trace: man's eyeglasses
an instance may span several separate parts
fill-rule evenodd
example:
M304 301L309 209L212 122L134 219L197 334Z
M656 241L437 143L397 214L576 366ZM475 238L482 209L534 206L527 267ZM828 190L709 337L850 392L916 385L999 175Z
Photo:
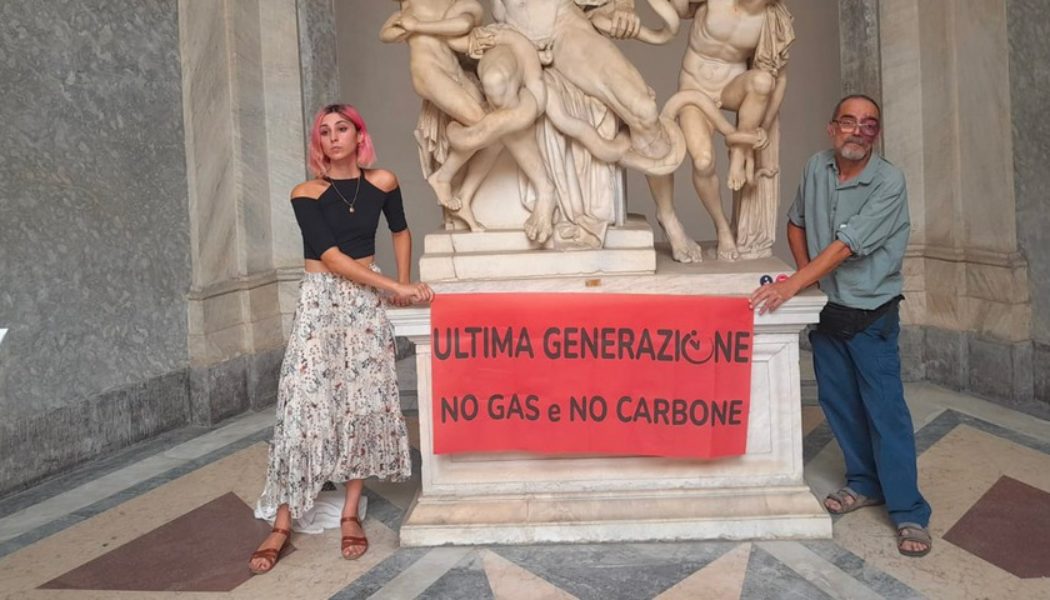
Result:
M880 130L880 125L879 121L872 119L866 120L859 122L855 119L851 118L842 118L831 121L836 124L839 132L845 134L855 133L859 131L862 135L869 137L877 136Z

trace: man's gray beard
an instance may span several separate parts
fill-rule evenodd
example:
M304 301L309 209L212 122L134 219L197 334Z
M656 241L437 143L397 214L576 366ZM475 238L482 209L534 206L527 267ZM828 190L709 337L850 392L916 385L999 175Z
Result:
M854 144L849 143L840 148L839 155L848 160L855 161L864 159L867 155L868 151L865 149Z

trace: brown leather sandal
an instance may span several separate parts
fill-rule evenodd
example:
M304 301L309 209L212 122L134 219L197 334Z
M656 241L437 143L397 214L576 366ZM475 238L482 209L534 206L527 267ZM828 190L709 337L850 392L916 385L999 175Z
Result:
M354 560L359 558L364 555L368 548L368 541L366 537L360 536L342 536L341 541L341 554L345 560ZM362 545L365 549L358 554L348 556L345 551L352 547L361 547ZM340 525L346 522L354 522L361 526L360 520L355 516L350 516L341 518Z
M269 572L277 563L281 553L289 542L291 533L289 529L274 527L272 533L284 534L285 538L280 547L276 549L270 548L259 550L252 553L249 563L249 569L252 573L257 575ZM260 558L268 561L267 567L260 569L256 569L251 566L251 561Z

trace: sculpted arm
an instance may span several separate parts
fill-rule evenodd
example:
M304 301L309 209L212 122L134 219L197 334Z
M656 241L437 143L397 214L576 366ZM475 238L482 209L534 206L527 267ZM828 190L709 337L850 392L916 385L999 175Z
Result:
M474 0L460 0L448 10L444 19L433 21L421 21L411 15L403 15L401 22L402 27L409 32L427 35L433 35L453 37L465 35L480 23L483 13L482 7Z
M785 64L780 70L776 78L774 87L764 118L760 127L768 132L781 107L784 96L787 83L787 68Z
M391 43L403 41L408 35L408 33L401 24L402 12L395 12L389 17L383 25L380 32L380 40L385 43Z

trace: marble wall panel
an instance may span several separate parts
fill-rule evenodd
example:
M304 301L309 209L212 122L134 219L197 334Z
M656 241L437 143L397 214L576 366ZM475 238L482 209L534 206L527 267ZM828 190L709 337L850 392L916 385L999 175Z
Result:
M314 114L321 106L340 101L354 102L352 99L341 99L337 61L337 45L335 7L334 0L296 0L299 31L299 52L301 72L303 120L309 128ZM385 11L393 6L384 2L382 7ZM378 46L378 30L372 34ZM368 60L362 55L361 59Z
M1014 344L1004 343L996 339L989 339L978 335L970 334L969 345L969 379L967 388L980 395L1021 404L1031 399L1031 394L1033 379L1031 374L1032 360L1032 347L1030 343Z
M276 269L302 269L302 242L298 227L288 201L292 188L303 180L305 160L304 129L300 66L299 42L295 0L261 0L259 14L262 39L261 56L264 85L268 187L270 200L270 236L273 244L272 263Z
M1014 252L1016 248L1010 119L1009 71L1003 66L1008 64L1008 48L1005 0L960 0L950 3L953 12L955 64L957 89L960 215L964 222L957 244L971 250L983 250L1004 253Z
M238 181L237 192L243 243L237 250L244 255L243 264L247 275L272 270L272 238L270 222L269 179L266 175L268 165L267 128L262 50L263 37L261 26L259 0L236 0L227 3L227 14L230 21L230 43L232 91L232 106L237 165L234 175Z
M879 0L839 0L839 30L842 83L843 94L862 93L882 102L883 92L880 44L880 15Z
M921 33L919 26L918 0L879 0L879 26L882 75L883 141L883 154L904 172L908 186L909 206L912 227L910 244L921 245L925 243L926 225L924 154L925 137L914 133L923 131L922 90L923 65L919 59Z
M190 369L190 408L193 422L202 425L210 425L248 409L250 405L247 386L249 365L251 357L247 355L242 355L224 362Z
M1004 303L1027 303L1029 299L1029 283L1026 266L1022 263L1016 266L969 263L966 270L966 294L975 298Z
M247 388L251 408L257 410L269 407L276 402L280 370L285 351L283 347L268 351L255 354L249 366Z
M1041 0L1007 0L1007 24L1009 48L1009 86L1011 106L1013 157L1013 175L1018 243L1028 262L1032 312L1032 338L1043 344L1050 342L1050 168L1050 121L1047 117L1047 99L1050 95L1050 21L1047 17L1047 5Z
M238 184L236 173L238 157L234 126L229 113L233 100L233 84L228 73L230 37L223 3L215 2L202 3L179 0L179 15L185 126L185 140L190 188L190 204L194 287L198 289L234 278L244 272L244 254L237 251L240 243L236 195Z
M175 372L102 393L92 398L52 410L29 413L16 418L7 416L0 421L0 495L23 488L57 472L98 456L188 423L188 369Z
M958 218L956 205L959 189L959 182L957 170L958 158L956 123L957 115L955 87L954 54L951 49L949 22L953 17L950 4L941 2L917 2L919 29L922 33L919 43L921 68L923 163L923 198L925 210L925 244L951 248L961 224Z
M184 369L188 362L185 294L190 282L189 233L176 4L169 2L131 3L113 0L83 0L64 3L12 0L0 4L0 74L4 100L0 105L0 228L0 327L7 327L0 406L5 421L17 421L82 405L106 392Z
M1032 370L1033 374L1033 396L1035 401L1044 404L1050 404L1050 346L1037 342L1033 346Z
M899 348L901 359L901 371L902 379L909 382L923 380L926 376L925 353L926 331L924 327L906 326L901 328L899 339ZM911 298L903 304L911 304Z
M970 380L969 369L970 362L969 347L967 336L964 332L954 331L936 327L927 327L925 334L925 344L924 353L925 375L928 380L956 389L965 389L968 385Z

